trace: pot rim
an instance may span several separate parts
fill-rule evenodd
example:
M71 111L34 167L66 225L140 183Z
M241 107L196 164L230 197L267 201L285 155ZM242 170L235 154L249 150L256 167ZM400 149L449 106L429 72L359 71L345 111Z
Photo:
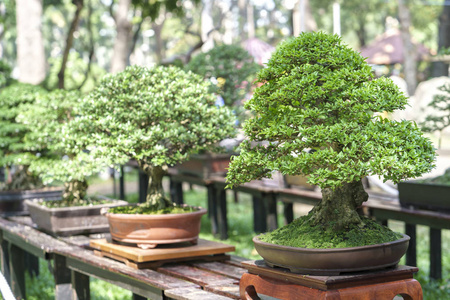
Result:
M142 219L146 219L150 217L154 219L163 219L172 218L176 216L184 215L189 216L198 215L202 215L207 213L206 209L200 206L191 206L191 207L199 209L197 211L181 213L161 214L132 214L118 213L114 213L106 212L105 215L106 217L129 218L129 216L133 216L135 218ZM185 204L184 204L183 206L189 206Z
M334 252L345 252L359 250L369 250L375 248L380 248L404 243L410 240L409 236L402 233L401 232L402 238L391 242L369 245L353 247L339 248L306 248L287 246L269 243L259 240L259 234L252 239L255 244L259 244L263 245L268 248L274 248L278 249L281 247L286 250L291 251L298 251L314 253L318 253L327 252L327 253Z
M108 205L122 206L123 205L127 204L129 203L123 200L113 199L112 199L105 197L101 197L105 200L106 200L110 201L110 203L100 204L95 205L75 206L57 207L51 208L44 206L41 205L41 203L46 201L42 198L26 199L24 201L27 206L42 207L46 209L44 210L55 211L63 211L69 209L67 208L78 209L88 209L103 208Z

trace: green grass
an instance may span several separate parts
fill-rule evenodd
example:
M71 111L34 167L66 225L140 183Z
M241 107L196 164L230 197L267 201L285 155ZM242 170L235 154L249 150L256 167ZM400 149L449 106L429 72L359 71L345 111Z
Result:
M255 234L253 231L253 218L251 197L244 194L239 194L239 203L234 203L232 193L229 191L227 203L228 207L229 239L222 241L211 233L211 225L207 216L203 216L200 237L204 239L219 241L236 246L236 250L233 254L250 259L261 259L254 249L252 239ZM418 236L417 252L419 272L415 278L421 283L424 293L424 299L428 300L432 300L436 299L441 300L450 299L450 230L442 230L442 251L443 255L442 259L443 271L442 269L443 280L437 281L428 279L429 271L429 238L428 227L418 226L417 234ZM37 278L31 279L27 277L27 297L30 299L42 300L54 298L54 281L48 270L46 261L40 260L41 275ZM131 299L131 293L128 291L103 281L91 278L91 299L95 300L112 299ZM206 189L202 188L197 188L185 192L185 202L190 205L207 206ZM389 225L394 231L403 232L404 224L398 221L390 221ZM127 199L131 202L137 202L137 194L127 195ZM283 224L283 219L280 212L279 224ZM404 265L404 257L400 263ZM278 211L282 212L281 204Z

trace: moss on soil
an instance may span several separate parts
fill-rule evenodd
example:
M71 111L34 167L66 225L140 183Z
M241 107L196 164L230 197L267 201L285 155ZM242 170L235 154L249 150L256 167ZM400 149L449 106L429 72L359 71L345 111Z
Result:
M68 202L70 201L58 200L44 201L40 204L48 208L61 208L65 207L86 206L90 206L111 203L111 200L92 197L79 201L74 201Z
M143 204L144 205L130 206L122 206L111 208L107 211L111 213L122 214L169 214L186 213L193 212L198 210L198 208L189 206L178 206L174 204L173 206L158 210L153 207Z
M360 225L354 225L343 231L335 231L325 229L332 226L312 225L309 220L311 215L307 215L294 220L292 223L260 236L260 240L266 242L274 244L294 247L322 249L353 247L391 242L402 238L401 234L392 231L388 228L377 223L370 219L363 217L363 223Z

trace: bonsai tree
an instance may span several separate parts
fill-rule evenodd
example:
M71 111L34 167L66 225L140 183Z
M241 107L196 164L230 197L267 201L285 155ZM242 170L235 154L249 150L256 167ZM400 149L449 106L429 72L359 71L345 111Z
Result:
M72 146L83 147L92 140L96 140L96 147L91 153L99 157L109 157L113 161L125 158L136 160L139 166L149 177L148 192L145 206L155 209L162 209L173 206L171 201L165 197L162 185L162 178L168 166L184 161L193 153L211 147L218 141L234 134L234 118L230 110L225 107L215 107L215 96L208 92L208 85L201 76L173 67L157 67L149 69L144 67L133 66L120 73L106 76L97 88L81 101L76 117L70 125L76 143Z
M81 97L80 93L76 91L56 90L42 95L37 96L35 101L21 106L17 121L29 128L24 138L29 145L34 145L29 150L33 150L37 153L38 158L30 161L29 171L40 176L44 184L50 184L56 182L64 182L64 190L62 196L62 201L58 201L58 204L63 206L78 205L89 202L86 198L86 194L88 186L87 180L88 176L99 172L107 166L106 159L93 159L93 156L89 154L89 146L86 148L66 147L65 140L72 138L67 133L67 123L74 118L74 110Z
M42 183L37 176L30 173L28 169L30 162L37 158L37 149L25 139L25 135L31 129L25 124L16 122L16 118L19 113L19 107L24 104L33 103L38 96L48 92L39 86L29 84L15 83L1 89L0 94L0 166L5 167L9 176L9 181L5 184L4 189L8 190L25 189L29 189L41 187Z
M296 175L309 175L308 182L321 187L322 199L305 218L308 228L315 226L329 233L342 233L354 228L364 233L367 222L357 212L357 208L369 198L360 180L365 176L376 174L396 183L409 177L415 177L432 170L435 157L434 149L430 141L424 137L415 123L407 121L398 122L382 118L375 113L405 108L407 99L389 78L374 79L371 68L359 54L343 44L339 36L319 32L302 34L281 44L272 56L267 67L259 72L258 81L263 83L244 106L252 111L253 117L242 126L249 140L242 142L240 155L232 158L227 178L229 187L266 176L271 176L271 172L278 170L283 174Z
M213 48L208 52L199 54L192 58L190 62L186 65L185 69L201 75L207 80L214 82L210 87L210 91L215 93L223 98L224 104L235 109L239 109L240 103L245 97L250 90L254 80L256 72L262 68L254 62L252 57L246 50L239 46L235 45L220 45Z
M429 105L436 113L436 115L430 115L426 116L425 120L420 125L423 131L428 132L432 132L439 131L439 139L438 148L441 148L441 143L442 131L446 128L450 126L450 84L448 83L438 88L444 93L442 94L436 94L433 98Z

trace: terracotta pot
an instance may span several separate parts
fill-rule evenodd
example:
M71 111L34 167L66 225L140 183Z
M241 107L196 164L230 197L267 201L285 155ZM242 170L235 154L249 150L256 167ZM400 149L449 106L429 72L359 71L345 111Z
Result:
M408 247L410 237L403 234L403 238L392 242L380 244L357 247L328 249L315 249L291 247L272 244L260 241L257 235L253 240L257 252L263 257L266 264L271 267L277 266L289 269L293 273L316 275L327 275L331 276L338 275L345 272L352 272L379 269L397 265L402 256L405 254Z
M109 203L99 205L50 208L41 205L42 200L34 199L36 200L26 200L26 204L28 207L32 221L36 224L38 228L53 235L66 236L78 234L109 232L109 226L107 218L101 214L101 209L106 207L108 208L118 206L128 205L128 202L120 200L113 200L109 199Z
M46 188L27 190L0 191L0 214L3 216L28 215L29 213L26 205L25 204L25 200L38 198L46 200L57 200L61 198L62 193L62 189L58 187L50 187Z
M159 244L168 244L184 242L190 242L194 244L197 242L200 229L202 215L206 214L206 209L200 207L199 210L194 212L177 214L148 215L136 214L118 214L106 213L109 222L111 237L115 240L124 243L136 244L142 248L152 248Z

